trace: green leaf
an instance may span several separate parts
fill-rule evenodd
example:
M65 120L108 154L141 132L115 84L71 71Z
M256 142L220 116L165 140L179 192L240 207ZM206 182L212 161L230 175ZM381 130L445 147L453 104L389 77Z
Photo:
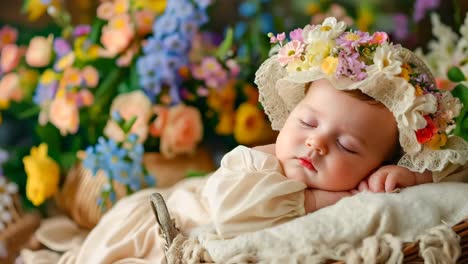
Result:
M465 81L466 78L465 77L463 72L457 67L453 67L449 69L447 75L450 81L458 83L457 82Z
M35 129L40 142L42 142L47 143L49 152L61 153L60 152L62 146L61 141L62 136L60 134L57 128L56 128L50 124L44 125L46 126L37 125Z
M77 159L76 152L64 152L66 153L61 153L59 157L59 162L64 170L68 170L70 168L76 163Z
M93 23L91 28L91 32L90 33L89 38L92 42L93 43L99 43L99 41L101 34L101 30L104 25L105 25L105 21L100 19L98 19L96 18Z
M457 84L459 85L455 86L453 90L451 91L452 95L460 99L466 108L467 106L468 108L468 87L462 84Z
M233 33L233 29L230 27L229 27L226 32L226 34L225 38L218 48L215 53L215 55L218 59L223 60L225 59L229 50L230 50L233 43L234 34Z
M17 117L20 119L25 119L36 116L40 113L40 109L41 110L39 106L35 105L17 114Z
M133 117L125 122L122 126L121 128L126 136L131 129L134 123L136 122L137 118L138 117L134 116Z
M196 177L201 177L206 175L207 173L207 172L195 170L188 170L187 172L186 170L185 177L189 178Z

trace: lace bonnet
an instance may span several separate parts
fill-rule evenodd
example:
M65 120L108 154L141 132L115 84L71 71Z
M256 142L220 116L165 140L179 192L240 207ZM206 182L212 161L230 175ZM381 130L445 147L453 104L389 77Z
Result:
M272 43L279 43L276 47L277 53L266 60L257 71L255 81L260 93L259 99L275 130L281 129L289 114L305 95L305 84L324 78L329 80L338 90L359 90L384 104L394 114L399 131L399 142L404 153L397 164L413 171L423 172L424 170L441 171L450 163L464 165L468 159L468 142L457 136L450 134L455 126L454 118L458 116L462 106L458 98L453 97L450 92L437 90L433 76L424 63L411 51L389 42L386 32L377 32L372 35L366 32L354 31L346 31L346 24L330 16L320 25L310 25L290 32L290 41L286 42L284 33L274 36L270 35Z

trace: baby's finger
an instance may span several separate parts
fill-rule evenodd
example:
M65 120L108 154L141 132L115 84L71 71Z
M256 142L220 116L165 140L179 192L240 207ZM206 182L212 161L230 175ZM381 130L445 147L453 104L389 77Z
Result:
M386 178L385 185L385 192L392 192L395 188L397 184L396 178L394 177L389 176Z
M386 173L384 172L379 171L371 175L371 176L368 181L369 189L373 192L384 192L385 190L385 185Z
M359 192L368 191L369 191L369 187L367 181L368 180L364 180L360 182L357 189Z

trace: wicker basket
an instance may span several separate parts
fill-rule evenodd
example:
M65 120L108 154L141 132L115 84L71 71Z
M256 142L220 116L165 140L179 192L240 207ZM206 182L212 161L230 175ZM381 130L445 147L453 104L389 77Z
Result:
M98 172L95 176L88 170L77 164L68 172L63 188L56 196L56 200L58 207L64 211L80 226L88 229L92 229L100 219L104 212L97 204L101 189L106 180L105 176L102 172ZM188 156L181 156L171 159L167 159L158 153L145 153L143 159L145 165L149 172L156 176L157 183L157 187L160 188L171 186L185 177L185 173L189 170L205 171L208 172L214 170L214 165L210 154L204 149L198 149L194 155ZM117 200L126 195L126 187L114 181L114 185Z
M468 217L463 220L451 228L460 236L461 255L456 263L463 264L468 263ZM403 263L408 264L422 264L424 263L423 259L419 255L419 245L418 241L410 243L403 244L403 250L404 256ZM334 264L345 264L341 261L335 262L337 261L331 261L327 263Z
M40 217L38 213L24 213L21 209L21 204L17 194L13 198L13 203L5 208L12 217L11 221L7 223L3 223L6 227L0 233L0 245L2 249L7 255L0 256L0 263L14 263L15 260L21 248L25 247L34 231L39 227L40 221Z

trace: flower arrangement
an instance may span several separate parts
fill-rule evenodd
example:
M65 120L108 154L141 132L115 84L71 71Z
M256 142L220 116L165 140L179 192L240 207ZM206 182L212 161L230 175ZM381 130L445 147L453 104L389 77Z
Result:
M208 19L211 0L144 1L108 0L100 3L96 11L96 18L91 25L72 25L67 11L56 1L28 1L26 9L34 19L46 12L61 29L60 34L48 34L32 37L26 45L18 44L18 31L7 26L0 30L0 110L4 117L3 126L19 119L30 131L22 145L6 145L10 158L5 166L5 174L18 183L20 193L25 195L36 207L51 198L64 181L62 177L81 157L84 165L93 172L103 170L109 181L102 190L99 204L104 205L115 199L112 182L119 182L127 186L129 193L154 184L154 180L145 169L141 161L144 151L157 151L168 157L193 153L199 145L220 140L227 149L237 144L253 144L268 141L272 134L257 101L258 93L249 80L243 77L234 48L232 31L228 30L224 41L213 33L200 31ZM77 155L86 149L86 155Z
M155 178L150 175L143 164L143 159L144 149L142 144L138 141L138 134L129 133L138 118L134 116L127 121L124 120L118 111L114 111L112 117L112 121L116 123L121 130L122 136L121 140L117 141L103 137L98 138L98 143L94 146L88 146L83 157L83 166L91 171L94 176L100 169L105 173L107 181L101 190L101 195L98 201L98 205L102 208L107 204L108 199L112 205L116 200L116 196L113 180L125 186L128 194L141 189L143 183L147 186L155 186Z
M346 24L342 21L338 22L333 16L324 20L323 24L311 25L294 30L289 33L290 41L286 41L286 34L282 33L277 35L269 34L272 43L279 44L277 57L279 64L285 68L289 74L301 73L310 74L323 74L323 78L328 78L336 82L341 81L347 85L337 85L343 89L352 89L357 86L361 89L366 89L377 81L377 75L384 75L392 79L399 77L408 84L399 84L406 89L414 90L415 102L411 109L400 116L396 116L397 122L403 122L408 128L413 130L414 136L420 145L433 149L441 149L447 142L447 134L451 133L454 128L454 118L458 116L462 107L458 100L439 91L429 80L429 76L419 70L417 66L410 63L402 63L397 51L398 47L390 43L387 34L383 32L376 32L372 35L356 30L346 31Z
M428 52L424 54L420 47L416 51L425 61L435 75L436 83L438 88L444 90L450 90L454 96L458 97L462 101L465 106L461 111L457 119L457 126L454 131L455 134L462 137L468 141L468 123L465 121L468 120L468 83L466 77L468 74L468 59L466 53L468 46L468 16L465 17L464 23L459 27L459 36L447 26L441 23L439 16L433 13L431 16L433 34L436 39L430 41L428 45Z

